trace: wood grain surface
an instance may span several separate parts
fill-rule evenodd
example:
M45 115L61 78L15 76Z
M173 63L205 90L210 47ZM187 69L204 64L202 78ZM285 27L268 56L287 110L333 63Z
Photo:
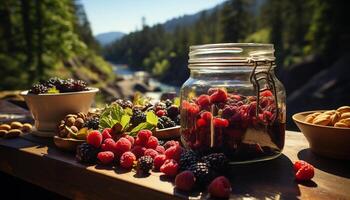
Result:
M39 138L29 135L25 135L19 138L8 140L0 139L0 170L11 175L18 177L34 184L72 199L182 199L186 198L197 199L206 199L210 197L205 193L195 192L188 194L177 191L170 180L158 173L153 173L146 177L140 177L133 171L129 172L111 167L87 166L76 162L73 154L61 151L55 148L51 140ZM307 141L301 133L287 131L286 138L286 144L282 155L274 160L251 164L238 165L231 168L229 173L233 188L231 199L350 199L350 163L346 161L333 160L318 156L310 152ZM314 165L316 169L315 176L311 182L300 184L294 181L293 162L301 158Z

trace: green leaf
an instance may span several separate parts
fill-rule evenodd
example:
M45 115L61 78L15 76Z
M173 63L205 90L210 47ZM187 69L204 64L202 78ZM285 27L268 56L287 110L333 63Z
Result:
M110 106L106 106L106 107L101 114L100 117L99 124L100 122L100 129L108 128L112 128L116 123L121 122L121 119L124 114L124 110L117 104L113 104Z
M155 114L154 112L150 111L148 111L146 115L146 121L151 124L156 126L158 123L158 118Z
M120 125L121 124L123 128L124 131L129 125L129 124L131 117L129 115L125 114L121 117Z
M127 107L124 109L124 113L130 115L128 116L132 116L133 112L131 108Z
M116 120L116 121L120 122L123 115L124 115L124 111L122 107L117 104L113 104L112 107L111 111L111 115L112 119Z
M56 88L55 86L51 87L47 92L47 93L52 94L57 94L61 92L57 89Z
M174 105L178 106L179 108L180 106L180 99L181 98L178 97L174 98Z
M156 126L147 122L142 122L144 123L141 123L130 131L129 135L134 136L136 136L137 132L140 132L138 131L146 129L149 130L153 130Z

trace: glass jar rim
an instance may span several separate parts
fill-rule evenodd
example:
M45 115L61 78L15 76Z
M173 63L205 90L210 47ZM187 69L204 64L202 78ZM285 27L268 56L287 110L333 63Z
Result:
M229 63L230 66L235 65L239 66L248 64L254 61L268 61L272 62L275 61L274 50L274 44L250 43L217 43L215 44L210 44L196 45L190 46L189 59L189 64L194 65L208 63L205 65L209 66L215 63L216 66L220 65L225 66Z

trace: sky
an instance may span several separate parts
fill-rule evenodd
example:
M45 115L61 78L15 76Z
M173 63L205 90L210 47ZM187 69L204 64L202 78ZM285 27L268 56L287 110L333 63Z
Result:
M141 20L144 16L146 20L146 24L151 26L158 23L162 23L170 19L187 14L192 14L205 9L211 8L220 3L224 2L226 0L80 0L84 7L94 35L112 31L118 31L128 33L141 28Z

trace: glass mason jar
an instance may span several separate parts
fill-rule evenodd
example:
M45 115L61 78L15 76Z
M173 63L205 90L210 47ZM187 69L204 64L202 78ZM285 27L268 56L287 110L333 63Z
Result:
M229 159L231 164L253 162L271 159L280 155L284 146L286 114L286 95L284 87L274 74L275 63L274 48L272 44L239 43L225 43L221 44L211 44L190 46L189 61L190 77L183 85L181 89L181 139L185 147L202 153L217 152L224 152Z

